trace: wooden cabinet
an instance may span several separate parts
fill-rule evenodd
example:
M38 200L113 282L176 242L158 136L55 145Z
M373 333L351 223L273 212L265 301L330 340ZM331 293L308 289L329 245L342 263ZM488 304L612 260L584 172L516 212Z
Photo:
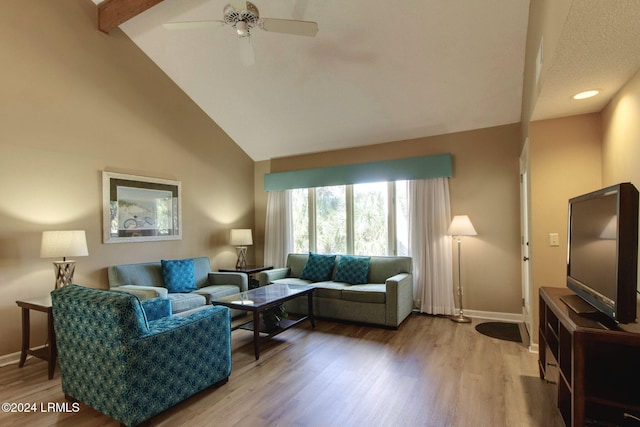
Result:
M554 385L554 400L566 426L640 426L640 324L617 324L601 313L579 315L564 304L559 298L574 293L567 288L554 288L542 287L540 291L539 318L539 359L540 377Z

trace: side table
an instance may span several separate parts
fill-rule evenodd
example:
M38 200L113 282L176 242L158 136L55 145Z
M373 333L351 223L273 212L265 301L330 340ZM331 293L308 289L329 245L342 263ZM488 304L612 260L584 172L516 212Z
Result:
M57 352L53 320L53 315L51 298L48 294L46 297L34 298L16 301L16 303L22 310L22 346L19 367L23 367L28 354L48 361L48 378L52 380L54 373L56 364ZM47 339L48 343L43 347L38 349L30 349L30 310L40 311L47 314Z
M258 287L258 280L252 276L260 272L273 269L273 266L256 266L248 265L240 268L224 269L219 269L219 272L238 272L246 274L248 277L248 285L249 289L253 289Z

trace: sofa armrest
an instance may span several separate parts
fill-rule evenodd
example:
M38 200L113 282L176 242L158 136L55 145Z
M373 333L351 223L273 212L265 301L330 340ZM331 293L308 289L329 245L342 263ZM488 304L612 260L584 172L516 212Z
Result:
M115 287L109 289L112 291L121 292L132 294L136 296L141 300L145 300L155 298L168 298L168 290L163 287L148 286L124 285Z
M386 282L386 325L397 328L400 324L411 312L413 308L413 275L410 273L401 273L387 279Z
M267 270L259 273L258 276L259 286L264 286L269 284L275 280L287 278L290 272L290 268L274 268L276 269Z
M117 359L117 363L93 363L98 378L116 378L112 381L99 382L94 377L91 384L99 383L93 393L100 393L100 397L106 401L127 402L129 408L146 408L146 416L138 416L138 411L131 410L130 418L125 418L126 425L137 425L150 416L174 405L189 396L228 378L232 369L231 352L231 334L229 308L209 306L205 309L188 316L170 316L149 323L149 333L124 343L117 349L105 349L104 352L128 356ZM112 384L122 385L115 388Z
M208 285L234 285L239 287L241 292L248 290L248 277L245 273L223 272L210 272L208 275Z
M172 309L171 300L166 298L154 298L141 301L142 306L144 310L148 321L153 321L161 318L170 316L172 313Z
M155 320L149 322L149 335L155 335L163 333L174 333L173 331L191 324L201 322L205 319L213 317L218 319L216 328L223 327L226 323L226 327L230 332L230 310L226 307L209 305L198 309L187 315L173 315ZM145 339L149 336L144 336L139 339Z

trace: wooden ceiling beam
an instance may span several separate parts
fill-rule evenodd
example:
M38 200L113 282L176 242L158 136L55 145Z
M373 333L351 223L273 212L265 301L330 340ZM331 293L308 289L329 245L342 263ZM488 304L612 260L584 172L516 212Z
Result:
M164 0L106 0L98 4L98 29L103 32L107 33L130 19L163 1Z

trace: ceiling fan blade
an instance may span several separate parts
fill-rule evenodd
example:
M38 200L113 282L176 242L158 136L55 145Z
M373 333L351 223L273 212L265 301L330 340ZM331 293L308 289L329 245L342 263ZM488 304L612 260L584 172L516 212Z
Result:
M234 8L241 11L243 10L247 10L247 7L246 0L229 0L229 4Z
M212 21L199 21L177 22L171 22L163 24L164 28L173 30L174 29L186 29L209 28L217 28L225 25L225 21L219 21L216 20Z
M266 31L313 37L318 33L318 25L316 22L306 21L288 20L282 19L264 18L261 23L261 28Z
M251 42L251 37L247 36L245 37L239 37L239 50L241 62L246 66L250 66L255 64L255 57L253 48Z

